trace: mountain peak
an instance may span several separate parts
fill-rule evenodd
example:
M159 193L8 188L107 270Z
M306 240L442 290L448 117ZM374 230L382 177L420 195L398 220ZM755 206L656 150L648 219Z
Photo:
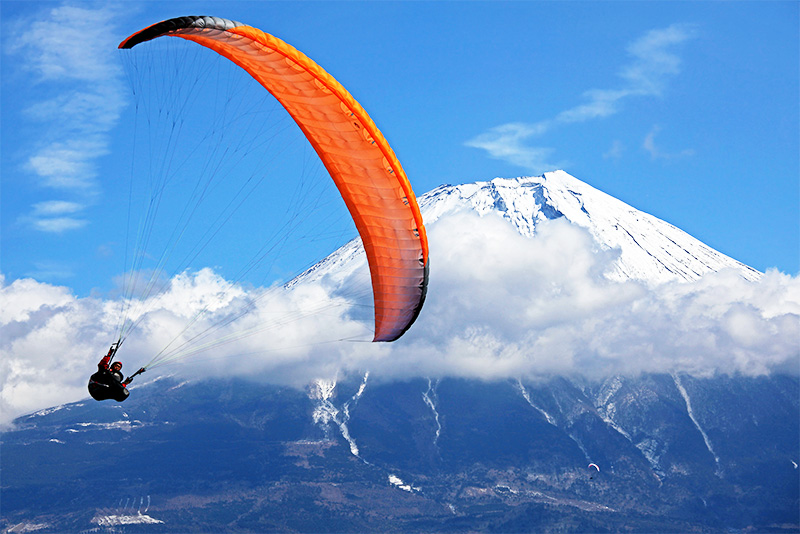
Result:
M672 280L692 281L708 273L732 268L743 278L754 281L761 277L761 273L709 247L671 224L639 210L593 187L561 170L534 177L502 178L454 186L447 185L439 187L420 197L420 206L427 225L434 224L440 217L469 208L482 216L495 212L507 220L523 235L535 236L537 225L544 221L562 218L589 231L602 250L618 250L619 257L608 277L617 280L634 279L656 284Z

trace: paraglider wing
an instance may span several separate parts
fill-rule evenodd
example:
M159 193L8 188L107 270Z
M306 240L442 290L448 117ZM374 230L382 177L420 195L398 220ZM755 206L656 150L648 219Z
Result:
M426 233L415 195L395 154L368 114L340 83L305 55L281 40L258 29L222 18L193 16L172 19L149 26L124 40L118 48L131 48L140 43L162 36L175 36L196 42L219 53L243 68L280 102L297 123L320 157L344 199L363 242L370 268L375 308L375 341L392 341L402 336L416 319L424 302L428 277L428 249Z
M590 463L587 467L590 471L592 468L595 469L598 473L600 470L600 469L598 465L594 463Z

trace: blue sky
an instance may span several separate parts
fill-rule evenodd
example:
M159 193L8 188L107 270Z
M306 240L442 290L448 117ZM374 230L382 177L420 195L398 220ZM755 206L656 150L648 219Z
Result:
M256 26L296 46L334 75L365 107L391 143L419 195L439 185L535 174L559 168L641 210L665 219L722 252L760 270L774 268L794 276L800 269L800 220L798 3L792 2L127 2L118 3L3 1L2 6L2 232L0 269L7 283L25 277L69 287L79 295L107 291L123 269L125 195L119 193L130 161L132 94L116 44L131 33L160 20L187 14L213 14ZM311 254L321 258L331 250L326 243Z

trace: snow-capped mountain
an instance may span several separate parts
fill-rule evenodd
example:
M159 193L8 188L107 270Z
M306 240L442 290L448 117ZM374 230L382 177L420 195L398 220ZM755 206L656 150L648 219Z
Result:
M14 428L0 435L3 451L0 532L119 532L247 531L252 532L358 532L425 531L450 532L612 531L665 532L798 531L800 527L800 381L794 372L745 376L731 370L696 377L684 372L648 372L591 377L563 373L533 378L506 376L496 379L425 375L414 367L416 375L394 380L378 371L324 378L309 376L305 389L239 379L179 380L172 378L136 383L126 404L84 400L18 418ZM535 236L542 222L562 218L592 234L599 250L617 251L608 277L658 283L671 280L692 281L706 273L731 269L747 280L757 280L762 274L713 250L668 223L634 209L561 171L538 177L497 180L437 188L419 199L428 228L464 210L508 220L523 236ZM367 263L359 241L353 240L291 283L324 278L344 282ZM631 348L636 359L651 357L647 344ZM440 314L444 324L456 314Z
M482 214L497 212L514 225L522 235L534 236L538 222L563 217L575 225L588 229L601 248L619 250L620 256L610 277L619 280L631 278L651 282L659 282L677 279L692 281L705 274L731 268L738 270L742 278L755 280L762 276L760 272L714 250L673 225L636 209L625 203L598 190L563 171L554 171L541 176L512 179L497 178L491 181L455 186L442 186L424 195L419 201L427 224L431 224L441 217L458 210L468 208Z
M692 281L708 273L734 268L745 280L758 280L762 273L711 248L673 225L637 209L587 184L563 171L554 171L540 176L511 179L497 178L493 180L453 186L443 185L421 196L418 201L427 227L435 225L437 220L463 210L472 210L483 216L494 213L506 219L524 236L536 235L537 226L544 221L562 218L589 231L600 249L617 251L619 256L607 277L617 280L634 279L651 283L659 283L672 280ZM291 283L328 276L338 280L364 264L366 260L359 241L355 239L298 277Z

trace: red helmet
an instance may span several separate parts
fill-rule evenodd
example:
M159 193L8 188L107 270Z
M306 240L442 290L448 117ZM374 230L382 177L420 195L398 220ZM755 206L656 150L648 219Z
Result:
M122 367L122 362L118 361L111 363L111 366L112 370L115 366L119 366L119 369L123 368Z

